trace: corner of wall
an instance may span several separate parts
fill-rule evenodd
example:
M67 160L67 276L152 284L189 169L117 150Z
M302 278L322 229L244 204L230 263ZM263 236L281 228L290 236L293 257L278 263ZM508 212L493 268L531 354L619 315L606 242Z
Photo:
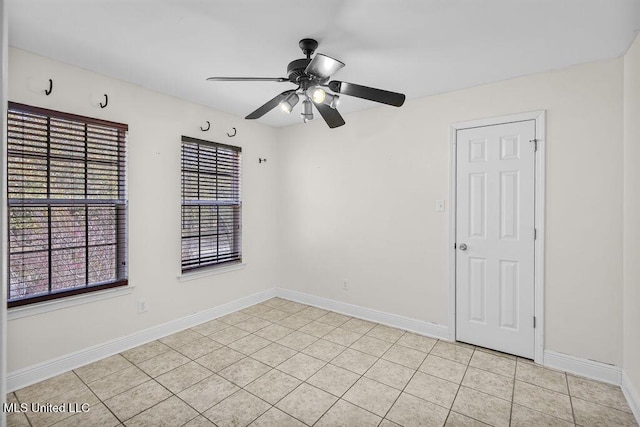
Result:
M623 246L623 368L622 388L636 417L640 422L640 335L637 328L640 323L640 266L637 261L640 256L640 189L638 185L640 178L640 125L638 119L640 115L640 34L638 34L624 57L624 69L623 124L624 132L623 155L624 161L623 172L624 176L623 195L623 225L624 229Z

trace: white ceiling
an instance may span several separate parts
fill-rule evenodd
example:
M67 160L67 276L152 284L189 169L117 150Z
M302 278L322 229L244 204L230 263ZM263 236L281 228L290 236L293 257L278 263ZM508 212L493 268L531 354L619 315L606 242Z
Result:
M336 79L404 93L410 99L591 61L621 56L640 29L640 0L231 0L8 0L10 45L243 117L280 92L295 87L289 83L255 82L206 82L208 76L286 76L287 62L303 56L297 44L302 37L314 37L321 43L317 51L344 61L347 66L335 74ZM274 127L299 123L299 105L290 116L276 109L259 120ZM374 107L379 104L342 96L340 109L342 113Z

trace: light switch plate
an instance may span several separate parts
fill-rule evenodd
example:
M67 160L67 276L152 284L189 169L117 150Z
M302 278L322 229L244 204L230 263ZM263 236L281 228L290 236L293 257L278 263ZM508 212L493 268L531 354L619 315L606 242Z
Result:
M444 212L445 210L445 201L443 200L436 200L436 211L440 212Z

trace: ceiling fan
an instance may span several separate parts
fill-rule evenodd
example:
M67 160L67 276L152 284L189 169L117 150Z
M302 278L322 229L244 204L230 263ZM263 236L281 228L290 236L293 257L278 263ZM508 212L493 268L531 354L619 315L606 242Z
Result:
M315 39L304 38L298 44L307 58L297 59L289 63L287 69L287 77L270 78L266 77L209 77L207 81L260 81L289 82L299 86L295 89L287 90L276 96L248 115L245 119L258 119L279 105L285 113L290 113L298 102L302 99L302 119L305 123L313 119L313 105L331 129L345 124L344 120L336 108L339 102L340 95L347 95L398 107L402 106L405 100L404 94L384 90L335 80L329 81L330 77L336 72L346 65L342 62L328 56L318 53L311 59L318 45Z

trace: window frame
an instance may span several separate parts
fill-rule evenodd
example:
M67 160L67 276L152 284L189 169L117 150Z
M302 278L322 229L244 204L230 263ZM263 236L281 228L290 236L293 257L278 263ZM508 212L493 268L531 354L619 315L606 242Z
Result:
M14 102L9 102L7 113L8 123L10 114L38 115L47 119L46 147L47 155L32 155L34 159L45 159L47 163L46 170L47 193L45 197L26 197L24 192L19 198L11 197L10 188L7 184L7 217L11 219L11 208L46 207L48 243L46 248L38 251L46 253L49 260L47 279L48 292L11 300L11 279L10 275L11 257L11 232L7 237L7 292L7 308L29 305L128 285L128 247L127 150L128 125ZM85 249L85 258L83 263L85 270L85 285L59 290L52 289L53 280L50 262L53 251L64 250L65 246L53 249L51 236L53 232L51 207L85 207L84 220L85 224L84 241L81 246ZM50 125L52 120L70 121L85 126L84 145L85 156L84 160L85 166L83 181L85 188L83 198L75 197L72 192L62 193L63 197L53 197L49 189L52 174L51 159L56 158L61 161L74 162L79 160L70 155L66 159L63 155L52 156L50 152L52 137ZM87 155L89 148L89 126L109 129L118 133L115 139L116 149L116 160L111 163L117 170L116 179L117 199L105 199L89 195L88 187L90 179L88 169L89 161ZM114 237L114 280L91 283L89 274L90 248L102 245L91 245L88 231L89 209L100 206L114 207L113 231ZM5 154L9 157L21 153L10 150L10 145L8 140ZM7 183L10 182L11 174L7 169ZM24 164L24 156L16 164ZM10 131L8 126L7 137ZM8 231L11 225L9 220Z
M242 171L242 147L194 138L183 135L181 139L181 253L181 275L188 275L197 274L212 270L231 267L242 263L242 195L241 191ZM215 173L210 170L206 172L210 178L214 175L218 177L218 167L231 167L234 174L232 178L233 190L224 194L231 197L232 201L228 198L200 198L200 167L201 161L199 156L197 172L198 198L185 199L185 170L185 144L198 144L198 154L201 146L216 150L224 150L228 153L233 152L235 157L231 163L228 159L218 162L216 154ZM218 220L219 218L219 208L231 206L235 208L232 214L233 221L232 232L233 248L230 253L232 257L228 259L216 259L203 262L202 250L203 222L201 215L201 209L206 206L218 208ZM198 232L196 236L192 234L185 237L185 206L198 206ZM185 260L184 256L185 240L194 238L198 237L198 257L187 259L194 265L185 267ZM216 244L218 248L220 241L219 226L220 222L216 220ZM215 257L221 256L217 251Z

